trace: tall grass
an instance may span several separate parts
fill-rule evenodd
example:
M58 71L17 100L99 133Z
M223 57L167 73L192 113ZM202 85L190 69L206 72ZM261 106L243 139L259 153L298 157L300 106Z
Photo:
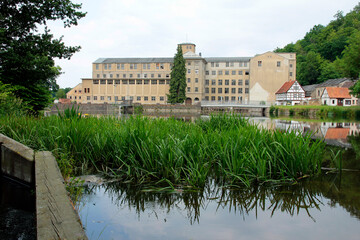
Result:
M58 160L63 174L73 175L80 174L89 169L94 169L124 180L140 183L151 182L166 183L173 187L185 186L189 185L193 187L203 186L209 176L224 179L226 185L248 185L270 181L294 180L305 175L316 175L320 170L322 157L324 153L324 142L311 140L310 135L302 136L295 133L283 133L276 131L260 129L239 116L233 115L216 115L207 120L199 120L194 123L186 123L172 118L168 119L152 119L144 117L131 117L127 119L118 119L110 117L96 118L83 118L73 121L68 118L54 116L42 118L22 117L14 118L6 117L0 118L0 132L35 149L52 151Z

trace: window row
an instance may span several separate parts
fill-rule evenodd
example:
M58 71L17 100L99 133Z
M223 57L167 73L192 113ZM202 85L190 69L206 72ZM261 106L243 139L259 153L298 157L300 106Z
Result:
M231 72L231 75L249 75L249 71L237 70L239 71L233 70L232 71L226 70L217 70L219 71L212 70L211 73L211 75L230 75ZM206 70L208 71L205 71L205 75L210 75L210 71Z
M115 78L120 78L121 75L122 77L123 78L127 78L128 75L128 78L155 78L153 77L157 76L157 78L161 78L165 75L161 74L149 74L145 73L143 74L137 73L139 74L115 74L117 75L111 74L102 74L102 78L107 78L107 75L110 78L114 78L115 75L117 77ZM170 78L170 74L165 74L166 79L167 78ZM97 74L97 78L100 78L100 74Z
M248 67L248 62L225 62L225 66L228 67ZM210 65L211 63L211 67L219 67L220 65L220 63L218 62L211 62Z
M195 74L199 74L199 70L197 69L195 69ZM191 73L191 69L187 69L187 73L190 74Z
M237 80L237 81L234 79L231 80L231 85L234 86L236 85L236 83L240 86L244 85L243 84L243 80L241 79ZM219 86L224 84L222 79L218 79L217 81ZM225 78L224 85L230 85L230 80L226 79ZM208 80L207 78L205 81L205 86L208 86L210 82L209 78ZM216 80L214 79L211 80L211 85L216 85ZM245 80L245 85L249 85L249 80Z
M217 89L217 93L219 94L226 93L224 94L229 94L231 91L231 94L237 94L235 93L242 94L243 92L243 88L215 88L211 88L211 92L212 94L216 94L216 89ZM205 93L209 93L210 88L205 88ZM245 88L245 93L249 93L249 88ZM235 90L237 89L237 91Z
M132 70L141 69L139 68L146 69L151 69L151 65L152 65L157 69L165 69L165 65L168 64L168 65L170 69L172 68L172 64L171 63L145 63L141 64L135 63L116 63L118 64L112 63L104 63L106 64L102 64L104 70L112 70L113 68L112 69L113 65L118 70L125 70L127 67ZM96 64L95 67L96 70L99 70L101 64Z
M229 101L236 102L234 101L242 102L243 99L242 96L237 97L235 96L230 96L232 97L227 96L223 97L224 96L218 96L216 99L216 96L211 96L211 98L209 96L205 96L205 100L208 101L211 99L211 102L212 101L216 101L217 98L217 101L223 101L227 102Z
M110 101L114 100L115 102L118 101L125 101L126 97L124 96L118 97L120 96L114 96L112 99L112 96L93 96L93 100L96 101L100 100L101 101ZM139 96L133 97L135 96L129 96L130 101L131 100L142 101L149 101L149 99L152 101L156 101L157 99L157 97L155 96L150 96L152 97L146 96L142 96L144 97ZM165 101L165 97L164 96L160 96L159 98L158 96L159 101ZM89 96L87 96L87 100L90 101L91 99L91 97Z
M99 83L103 85L107 84L110 85L114 84L116 85L120 84L120 81L124 86L124 84L128 84L132 85L135 84L139 85L144 84L146 85L151 83L152 85L161 84L159 85L168 84L168 85L170 84L170 80L150 80L144 79L146 80L93 80L93 84L99 84ZM89 91L90 93L90 90Z

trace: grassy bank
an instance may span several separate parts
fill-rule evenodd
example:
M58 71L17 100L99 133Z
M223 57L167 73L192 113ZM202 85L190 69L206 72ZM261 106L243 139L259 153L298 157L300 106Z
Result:
M325 144L320 141L312 141L309 136L303 137L294 133L285 134L278 131L272 131L258 128L239 116L231 115L212 116L209 120L200 120L195 123L188 123L173 119L151 119L140 117L126 119L106 118L92 118L67 117L65 115L60 117L54 116L43 118L19 117L0 117L0 132L26 145L38 150L47 150L53 152L58 161L60 168L65 176L80 174L89 169L94 169L124 180L139 183L151 182L156 183L165 183L171 186L178 185L203 186L210 175L223 180L229 185L247 185L271 181L280 181L295 180L306 175L314 175L320 172L321 159L323 158Z
M270 115L275 116L281 116L285 115L292 116L301 116L308 117L310 116L320 118L344 119L355 120L360 120L360 106L351 106L347 107L339 106L332 106L322 105L318 106L308 105L296 105L294 106L271 106L270 111Z

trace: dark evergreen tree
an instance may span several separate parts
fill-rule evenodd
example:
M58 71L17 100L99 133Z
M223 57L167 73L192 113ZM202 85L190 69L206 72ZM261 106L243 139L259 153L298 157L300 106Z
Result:
M186 74L185 59L184 59L181 46L179 45L177 49L177 53L175 54L174 61L171 73L170 88L168 96L168 102L172 104L178 103L182 103L185 101L186 97L185 91L186 89Z
M76 10L81 8L81 4L75 4L68 0L2 0L0 3L0 79L3 83L12 85L14 94L28 104L34 113L45 108L51 100L51 93L57 91L56 77L61 73L59 68L54 65L54 58L65 58L69 59L75 52L79 51L80 47L66 47L62 41L62 38L55 40L46 25L47 21L54 20L62 20L65 28L73 25L77 25L77 20L85 16L85 13ZM43 32L38 29L42 26L45 28Z

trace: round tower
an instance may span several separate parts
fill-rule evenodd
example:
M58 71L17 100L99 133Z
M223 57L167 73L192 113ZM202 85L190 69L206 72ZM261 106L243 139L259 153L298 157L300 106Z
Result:
M191 52L195 53L196 51L195 52L196 45L192 43L181 43L177 45L181 46L183 54L184 54L190 51Z

